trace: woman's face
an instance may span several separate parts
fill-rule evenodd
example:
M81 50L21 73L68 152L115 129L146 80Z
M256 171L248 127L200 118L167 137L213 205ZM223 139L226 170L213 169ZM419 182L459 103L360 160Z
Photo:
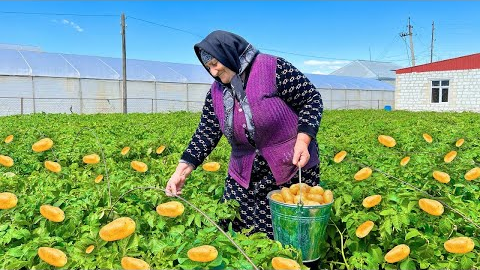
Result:
M206 63L206 67L210 73L213 77L218 77L221 81L222 83L226 84L230 83L235 74L234 72L222 64L217 60L217 59L213 58L211 60Z

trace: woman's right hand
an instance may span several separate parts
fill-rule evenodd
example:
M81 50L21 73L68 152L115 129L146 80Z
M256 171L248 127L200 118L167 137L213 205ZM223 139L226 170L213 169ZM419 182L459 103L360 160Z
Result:
M186 179L193 170L192 166L186 163L179 163L174 173L170 178L167 183L165 191L167 196L171 197L175 195L182 194L182 192L181 191L185 183Z

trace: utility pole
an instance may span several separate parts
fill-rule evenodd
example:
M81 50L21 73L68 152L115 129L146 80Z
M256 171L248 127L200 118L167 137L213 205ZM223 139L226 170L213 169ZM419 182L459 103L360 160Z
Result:
M121 25L122 45L122 51L123 81L123 113L126 114L127 112L127 90L126 69L126 49L125 28L125 15L126 14L122 13L121 18Z
M409 36L410 38L410 43L411 59L412 63L410 64L413 66L415 66L415 57L414 52L413 39L413 35L412 30L413 26L410 23L410 18L409 16L408 23L408 33L400 33L401 38L402 37Z
M434 36L434 21L432 21L432 31L431 46L431 56L430 63L434 62L433 61L433 52Z
M413 39L412 29L413 27L410 23L410 16L409 19L409 24L408 24L410 40L411 53L412 61L412 66L415 66L415 58L414 54Z

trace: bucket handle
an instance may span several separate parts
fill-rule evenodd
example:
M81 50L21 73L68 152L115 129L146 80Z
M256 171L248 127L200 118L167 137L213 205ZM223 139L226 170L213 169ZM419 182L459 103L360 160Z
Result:
M301 189L302 185L301 186L302 182L301 173L301 168L302 167L298 166L299 170L298 168L299 176L299 202L296 204L300 206L300 207L304 205L303 203L302 196L302 187Z
M302 167L298 166L299 184L299 200L297 204L297 216L300 217L301 217L302 209L304 205L303 203L302 196L302 183L301 172L301 168ZM301 227L299 224L297 228L298 234L298 243L301 243Z

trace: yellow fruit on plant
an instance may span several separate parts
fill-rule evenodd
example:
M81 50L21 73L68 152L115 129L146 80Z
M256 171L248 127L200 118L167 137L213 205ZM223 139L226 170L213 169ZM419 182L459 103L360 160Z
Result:
M121 261L121 266L122 264L123 269L128 270L146 270L150 269L150 268L149 264L144 261L143 260L131 257L123 257Z
M294 196L291 192L289 188L285 187L283 187L280 192L286 204L287 203L293 203L294 201Z
M326 190L323 195L323 199L325 204L328 204L332 202L334 197L333 196L333 192L330 190Z
M94 181L96 183L100 183L103 179L103 174L102 176L101 174L97 176Z
M128 217L121 217L109 223L100 229L99 234L101 238L106 241L114 241L126 238L135 232L136 225L135 221Z
M444 243L444 247L449 253L464 254L470 252L474 249L474 242L471 238L467 237L458 237L450 239Z
M425 140L426 141L429 143L432 143L433 139L432 138L429 134L425 133L424 132L423 137Z
M457 152L456 151L453 151L449 152L449 153L445 155L444 160L447 163L449 163L454 160L457 155Z
M91 245L87 247L85 251L85 253L89 254L94 250L95 246L93 245Z
M6 167L12 167L14 163L13 159L12 158L8 156L0 155L0 164Z
M467 172L464 177L466 180L471 181L477 179L479 176L480 178L480 167L475 167Z
M382 196L380 195L372 195L367 197L363 200L362 205L367 208L369 208L373 207L377 205L381 202L382 198Z
M322 195L324 194L324 189L320 186L313 186L309 191L309 193L313 194L317 194Z
M13 135L9 135L5 138L4 142L8 144L9 143L13 141L14 137Z
M449 183L450 181L450 177L447 173L439 171L434 171L433 174L434 179L441 183Z
M166 146L164 145L159 146L156 150L156 154L160 154L163 153L164 149L165 151Z
M361 181L366 179L370 177L372 173L372 169L368 167L365 167L360 170L354 175L354 179L358 181Z
M396 246L385 255L384 259L389 263L395 263L400 261L406 258L410 253L410 249L407 245L403 244L401 244Z
M121 155L125 156L130 150L130 147L126 146L128 147L124 147L121 151Z
M139 161L132 161L131 163L131 167L135 170L139 172L143 172L142 173L147 171L148 170L148 166L144 163Z
M299 264L294 260L280 257L274 257L272 260L272 267L276 270L287 270L285 269L292 270L300 270L301 268Z
M210 245L201 245L203 246L196 247L189 250L188 249L187 255L190 260L198 262L208 262L212 261L216 259L218 255L218 252L216 248Z
M220 163L216 162L209 162L202 165L203 170L213 172L218 171L220 168Z
M87 155L83 157L83 162L87 164L96 164L100 162L100 158L99 155L95 154L89 154L91 155Z
M182 214L183 214L184 210L185 209L183 204L177 201L171 201L158 205L156 209L156 210L159 215L169 217L176 217Z
M459 147L462 146L465 140L462 138L458 140L457 140L455 145L457 146L455 147Z
M378 141L385 146L390 147L394 147L396 144L396 142L394 138L386 135L379 135L378 137Z
M38 250L38 254L40 258L41 259L50 265L57 267L63 267L67 262L67 257L65 253L59 249L47 247L40 247Z
M363 238L368 235L373 228L374 227L374 223L373 222L369 220L361 224L356 230L356 236L359 238Z
M32 150L35 152L42 152L50 149L53 145L53 141L49 138L43 138L32 145Z
M47 169L51 171L56 173L60 172L62 168L60 164L56 162L49 161L45 161L45 163L44 164Z
M443 214L444 210L444 206L439 202L435 200L423 198L418 201L419 205L422 210L430 214L435 216L439 216Z
M61 222L65 219L65 215L64 211L57 207L49 205L42 205L40 208L40 212L42 216L43 216L49 220L55 222Z
M273 193L271 196L272 200L273 200L283 203L285 202L281 194L279 193Z
M346 157L347 153L347 152L343 150L341 151L334 156L334 162L339 163Z
M18 201L18 199L15 194L8 192L2 192L4 193L0 193L0 209L4 210L13 208L17 205Z
M411 157L407 156L403 158L400 163L401 166L406 166L410 160L410 158Z

